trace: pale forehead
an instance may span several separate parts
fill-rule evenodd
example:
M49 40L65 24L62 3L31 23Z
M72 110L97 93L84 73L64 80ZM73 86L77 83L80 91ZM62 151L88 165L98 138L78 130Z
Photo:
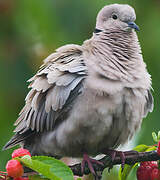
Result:
M108 5L101 9L101 10L98 15L99 16L101 16L101 18L108 18L114 13L118 14L121 18L121 20L129 19L134 20L136 19L136 15L134 10L131 6L124 4L111 4L113 5Z

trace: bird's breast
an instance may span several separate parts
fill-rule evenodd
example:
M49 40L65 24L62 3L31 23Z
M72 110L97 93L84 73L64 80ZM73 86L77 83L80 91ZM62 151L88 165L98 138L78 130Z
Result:
M136 107L141 104L139 98L136 98L132 101L126 101L130 93L127 96L127 91L123 90L113 95L106 95L102 96L98 95L94 91L86 90L79 96L74 104L72 109L67 119L62 122L54 131L47 134L44 141L46 146L48 146L56 155L61 156L81 157L84 151L91 155L96 155L101 153L103 149L114 148L126 142L129 137L133 135L138 126L140 126L142 117L141 116L138 108L131 109L135 106Z
M86 91L85 93L80 96L79 97L74 105L72 110L68 119L61 124L57 130L57 141L61 143L61 146L68 147L74 147L72 148L77 150L73 152L68 148L69 153L72 153L72 157L75 152L81 151L79 153L82 151L86 151L92 154L96 154L101 148L102 144L102 142L105 138L109 138L110 135L113 127L114 118L114 114L119 113L119 115L122 114L123 110L123 106L121 106L122 102L122 97L118 94L112 97L106 96L98 96L92 92ZM113 142L111 141L104 141L103 146L105 145L106 147L113 146ZM115 132L114 136L117 138L118 134ZM119 123L118 120L117 123Z

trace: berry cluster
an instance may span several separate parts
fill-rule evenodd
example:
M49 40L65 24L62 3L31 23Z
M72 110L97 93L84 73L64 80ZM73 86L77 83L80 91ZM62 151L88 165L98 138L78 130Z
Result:
M140 166L137 170L137 179L140 180L160 180L160 171L159 160L158 162L156 161L145 161L147 162L142 162L141 161ZM160 157L160 142L159 140L157 147L157 153Z
M137 170L137 179L140 180L160 180L160 169L159 171L157 161L145 161L147 162L142 162L141 161L140 166Z
M24 171L23 167L19 161L15 159L12 159L8 161L6 166L7 174L8 176L13 178L15 180L29 180L28 177L24 178L26 177L22 177L22 176L24 172ZM28 150L21 148L17 149L12 153L12 158L21 157L27 155L31 156L30 152Z

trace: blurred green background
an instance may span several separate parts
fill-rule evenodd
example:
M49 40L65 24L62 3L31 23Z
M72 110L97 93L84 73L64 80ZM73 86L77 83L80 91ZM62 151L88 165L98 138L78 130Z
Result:
M0 150L13 134L12 131L14 128L12 124L16 119L20 110L24 104L24 98L28 91L26 82L37 70L43 59L60 46L70 43L82 44L84 40L91 37L95 26L95 21L97 13L104 5L112 3L126 3L131 5L135 8L137 15L137 23L140 27L141 31L138 34L143 52L144 59L147 64L148 70L151 74L153 79L153 84L155 103L154 111L143 121L143 125L141 131L137 133L137 143L153 144L151 132L160 130L160 71L160 0L79 0L10 0L0 0L0 72ZM10 158L11 150L0 151L0 169L3 170L7 161ZM117 179L114 175L107 179ZM129 179L134 179L133 177Z

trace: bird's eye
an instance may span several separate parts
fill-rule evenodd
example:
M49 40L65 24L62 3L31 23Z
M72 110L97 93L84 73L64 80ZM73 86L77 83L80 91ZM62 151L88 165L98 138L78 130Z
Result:
M118 19L118 16L115 14L113 14L112 17L114 20Z

